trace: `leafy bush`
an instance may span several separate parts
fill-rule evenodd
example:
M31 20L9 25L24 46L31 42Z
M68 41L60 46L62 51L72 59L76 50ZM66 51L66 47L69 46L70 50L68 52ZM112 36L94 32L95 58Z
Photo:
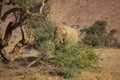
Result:
M46 15L50 14L51 10L51 6L49 5L45 5L42 12L45 16Z
M115 46L120 49L120 38L119 38L115 40Z
M48 20L41 20L43 21L39 20L37 21L32 22L34 23L30 23L30 30L33 30L34 32L35 41L34 45L36 46L34 46L38 51L39 49L40 55L41 56L45 55L44 56L46 55L47 56L51 56L51 55L54 51L55 48L54 43L54 33L56 25L50 21Z
M81 30L82 34L84 32L85 33L85 37L83 38L83 42L89 45L96 46L101 45L103 40L103 38L106 32L105 30L106 26L107 23L104 21L96 21L93 25L87 28Z
M87 28L81 30L80 29L81 33L85 33L85 35L82 40L83 42L89 45L92 45L93 47L100 46L108 46L106 47L116 46L115 41L116 43L116 39L117 40L114 36L117 31L116 29L112 29L111 31L107 33L106 28L107 22L103 21L98 21L100 20L97 21L91 26Z
M117 48L117 44L116 44L118 40L118 39L114 37L115 35L116 32L117 34L117 30L116 29L113 29L105 36L104 40L105 38L105 43L104 41L105 45L105 46L114 47L116 46Z
M56 46L55 47L54 40L54 34L56 25L55 25L51 22L47 20L43 20L45 21L35 21L34 23L30 23L31 26L29 26L33 28L32 29L29 30L32 30L33 29L35 38L35 45L36 49L38 49L40 53L40 58L41 56L40 60L44 61L46 63L50 62L52 64L48 64L52 66L53 66L55 70L52 73L63 76L65 78L69 78L73 76L74 74L78 72L82 69L87 69L93 66L93 65L97 60L97 55L96 55L94 50L93 49L93 48L83 44L84 43L79 43L73 46L67 47L66 46L67 42L65 43L61 43L60 45Z
M23 71L24 72L19 72L19 75L22 75L24 80L41 80L39 78L27 72Z
M25 10L31 8L29 7L33 7L33 4L34 0L13 0L14 3L18 3L20 7L21 5L22 9L24 9Z
M77 45L70 47L66 48L65 49L64 44L60 44L62 45L56 48L56 53L55 51L56 58L54 63L57 68L55 72L55 73L64 77L64 78L68 78L73 76L74 74L78 72L82 69L87 69L93 66L93 65L97 60L97 55L96 55L94 50L93 49L93 48L83 44L84 43L78 43Z

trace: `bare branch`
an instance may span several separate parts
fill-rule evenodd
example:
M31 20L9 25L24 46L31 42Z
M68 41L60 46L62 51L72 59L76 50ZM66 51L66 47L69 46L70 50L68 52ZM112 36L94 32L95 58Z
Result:
M27 32L26 31L26 27L28 26L24 25L21 27L22 37L22 39L16 44L12 51L8 52L5 51L4 47L1 47L0 50L0 54L4 60L9 61L13 61L17 58L22 57L28 57L26 56L30 57L28 55L24 56L25 55L21 54L20 53L23 47L27 45L29 42L29 37ZM36 56L32 54L31 56Z
M10 0L4 4L10 5L13 4L11 5L16 5L15 1L13 0Z
M42 5L39 12L41 15L45 4L45 0L42 0Z
M1 13L4 0L1 0L0 3L0 16L1 18Z
M3 21L1 19L2 12L1 14L2 11L2 8L4 0L1 0L0 3L0 25Z
M13 24L12 22L9 23L6 29L4 38L5 44L5 46L7 46L10 39L11 39L12 31L18 27L20 27L23 23L27 17L27 15L25 15L21 14L21 16L19 22Z
M13 8L4 13L4 14L1 18L2 21L6 21L5 20L9 14L13 13L17 11L23 12L22 11L22 9L17 7L16 7L14 8Z
M20 13L19 12L15 12L13 13L15 18L15 23L17 23L20 17Z
M11 26L14 24L11 22L10 22L7 27L5 33L4 39L6 44L3 45L6 46L8 45L8 42L11 38L12 30Z
M31 16L40 16L38 17L42 16L38 13L32 13L31 11L27 10L26 9L26 13Z

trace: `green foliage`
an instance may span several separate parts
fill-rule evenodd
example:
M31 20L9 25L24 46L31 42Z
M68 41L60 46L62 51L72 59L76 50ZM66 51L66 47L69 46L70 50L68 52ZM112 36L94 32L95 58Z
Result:
M53 56L51 54L53 53L55 48L54 44L53 40L54 42L54 33L56 25L50 21L48 20L40 20L32 22L30 24L30 29L31 27L34 32L35 42L35 46L39 51L41 54L39 55L46 55L46 57L49 56L47 57Z
M56 72L55 73L64 77L64 78L68 78L73 76L74 74L78 72L82 69L87 69L93 66L93 65L97 60L97 54L96 56L95 52L92 47L87 46L81 43L78 43L77 45L66 48L64 46L64 44L63 44L60 46L56 48L56 53L55 51L56 59L54 63L57 68Z
M28 8L33 7L34 0L14 0L14 2L18 4L23 10L30 9Z
M30 28L31 26L34 30L35 36L35 40L38 41L42 42L43 41L49 40L53 40L54 36L54 33L56 25L50 21L49 20L45 20L41 21L43 20L37 20L39 21L35 21L30 23Z
M116 29L113 29L107 34L106 35L104 38L105 40L104 44L105 42L105 46L113 47L117 47L117 44L115 43L118 43L118 39L114 37L116 35L114 34L118 32L117 31Z
M65 78L69 78L73 76L74 74L78 72L82 69L87 69L92 67L93 65L97 60L97 55L96 55L94 50L93 48L83 44L84 43L79 43L73 46L66 47L67 42L59 45L57 46L55 46L54 41L54 34L56 26L55 24L47 20L35 20L32 24L32 22L29 23L30 27L31 28L29 29L34 31L35 43L36 48L39 50L40 54L40 60L45 61L43 62L47 64L49 60L49 65L55 66L54 67L53 73L59 75L63 76ZM51 60L52 58L52 62Z
M106 28L106 24L108 24L104 21L96 21L93 25L87 28L81 30L82 33L85 33L85 37L83 38L83 42L89 45L96 46L101 45L103 40L103 38L106 33L105 28Z
M47 15L51 12L51 6L49 5L45 5L43 9L42 14Z
M22 75L24 80L40 80L38 78L27 72L24 71L19 73L21 75Z
M81 32L86 32L86 34L91 34L101 36L105 33L106 24L108 24L104 21L96 21L93 25L87 28L81 30Z
M107 33L105 29L106 29L107 22L103 21L96 21L93 25L87 28L81 30L80 29L81 33L85 33L85 35L83 39L82 40L83 42L89 45L91 45L95 47L98 46L109 46L107 47L115 46L115 44L116 40L117 40L114 36L117 31L116 29L112 29L111 31Z

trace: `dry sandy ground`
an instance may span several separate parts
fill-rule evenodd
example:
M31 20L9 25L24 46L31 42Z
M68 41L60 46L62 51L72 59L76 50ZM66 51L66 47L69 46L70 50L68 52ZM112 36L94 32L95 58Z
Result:
M120 57L120 49L97 49L98 54L100 54L100 60L98 64L101 68L101 71L97 73L93 72L84 72L82 73L83 79L79 79L82 80L120 80L120 61L119 63Z
M120 49L98 49L96 50L99 55L100 53L100 60L98 64L101 68L101 70L100 71L92 72L88 71L84 71L81 73L74 76L76 77L69 79L72 80L120 80L120 61L119 63L120 57ZM39 68L41 67L35 67L27 69L26 67L19 67L15 65L17 64L14 64L14 66L12 62L12 66L10 64L9 66L5 65L0 68L0 80L26 80L22 77L24 76L19 76L18 73L24 71L22 72L28 71L30 72L31 70L32 72L34 75L34 76L38 78L38 80L65 80L62 78L57 76L53 76L46 74L39 74L40 69ZM5 67L6 66L8 67Z

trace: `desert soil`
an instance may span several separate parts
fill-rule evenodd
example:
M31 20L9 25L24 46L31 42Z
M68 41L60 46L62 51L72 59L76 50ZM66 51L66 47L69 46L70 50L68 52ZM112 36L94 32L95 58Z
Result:
M109 48L111 49L97 49L96 51L98 55L99 53L100 59L98 63L99 68L100 66L100 70L94 71L83 71L79 74L76 75L72 78L69 80L120 80L120 61L119 63L120 57L120 49L115 49ZM16 61L14 62L12 62L8 64L4 63L1 63L0 66L0 80L25 80L25 74L23 74L21 73L27 72L31 74L33 74L31 75L38 78L38 80L65 80L62 78L57 76L53 76L48 74L41 73L41 66L32 67L28 68L26 66L28 65L21 64ZM21 74L23 75L20 75Z

